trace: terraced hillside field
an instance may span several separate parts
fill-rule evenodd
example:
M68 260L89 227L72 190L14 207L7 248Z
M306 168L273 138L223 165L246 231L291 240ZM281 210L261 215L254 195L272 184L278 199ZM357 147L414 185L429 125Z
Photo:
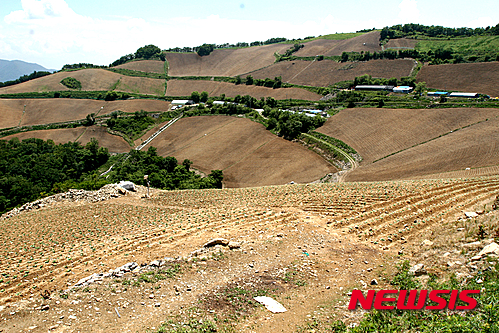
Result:
M166 57L169 63L169 75L174 76L234 76L241 75L270 65L275 62L274 52L283 53L292 46L288 44L272 44L270 45L237 49L218 49L213 51L210 55L201 57L194 53L167 53Z
M489 62L485 63L474 63L452 64L425 66L420 70L417 76L417 82L426 82L428 88L432 88L447 91L454 91L478 93L487 94L493 97L499 97L499 87L497 83L499 80L499 62Z
M23 132L0 138L3 140L9 140L15 137L19 138L21 141L28 138L36 138L44 140L52 140L57 144L77 141L84 145L94 138L98 140L100 146L107 148L112 153L122 153L130 151L131 147L122 137L107 133L106 128L101 126L92 126L90 127L83 127L68 129L36 130L36 131Z
M368 164L376 160L397 152L425 142L469 125L485 121L487 119L496 119L499 115L499 110L495 109L471 108L441 109L426 109L422 110L412 109L395 109L358 108L343 110L329 119L318 131L343 141L359 152L363 159L362 164Z
M290 61L280 62L249 74L257 79L273 78L280 76L284 82L301 85L320 86L328 86L341 81L352 80L359 76L367 74L375 78L389 78L393 77L400 78L404 76L409 76L415 64L413 60L399 59L401 60L375 60L367 62L353 62L339 63L335 61L328 60L318 61Z
M309 42L304 43L304 47L294 54L295 55L301 57L306 57L319 55L332 56L338 56L345 52L360 52L362 51L377 52L381 51L381 46L379 45L380 31L373 31L353 38L342 40L337 40L319 39Z
M103 91L114 90L124 92L129 92L164 96L164 80L141 77L137 77L125 76L102 69L82 69L82 70L67 72L60 72L11 86L0 88L0 94L20 93L29 92L62 91L71 90L59 82L66 77L72 77L80 81L82 85L82 90L87 91Z
M193 162L193 167L207 174L216 169L224 170L224 186L229 187L243 187L285 184L292 181L300 183L311 182L319 179L336 169L317 155L298 144L290 142L276 136L265 130L263 126L246 119L224 116L205 116L181 119L164 132L153 141L152 145L158 148L158 154L165 156L175 156L179 162L187 158Z
M421 247L422 240L445 228L455 231L459 225L455 222L456 215L491 201L499 189L499 179L494 177L476 179L332 184L293 185L238 189L177 191L154 191L151 200L132 194L106 202L92 203L60 203L25 213L0 221L0 267L2 274L0 302L9 306L6 313L1 313L0 329L9 331L35 326L47 329L59 321L58 327L86 332L97 331L142 331L156 327L167 318L187 313L183 309L195 306L195 311L201 314L207 297L212 296L215 304L220 304L224 293L238 286L242 291L253 292L266 280L272 287L269 292L289 310L285 314L271 315L264 309L257 309L249 319L239 318L234 324L238 332L296 331L313 314L318 315L319 309L336 297L345 301L336 305L346 309L346 290L361 288L361 280L379 279L379 288L390 287L378 278L387 274L386 270L402 247L408 258ZM181 265L174 279L164 278L162 282L141 281L139 275L106 278L85 288L77 288L64 294L63 290L85 277L110 270L132 261L147 264L152 260L166 257L191 259L169 259L168 265ZM240 250L224 250L199 260L192 254L213 238L225 238L239 242ZM223 316L225 307L208 305L205 311L211 316ZM42 292L51 296L46 300L38 301ZM48 310L40 311L41 304L48 304ZM155 276L141 275L143 280Z
M57 98L59 99L0 99L0 109L3 115L0 119L0 129L18 126L26 126L56 123L86 119L84 118L89 114L104 115L119 110L125 112L134 112L143 110L149 112L157 111L160 112L168 111L170 107L170 102L157 100L141 99L112 101Z
M161 74L165 74L165 70L164 65L166 64L162 61L156 60L142 60L138 61L133 61L120 65L116 66L116 68L122 68L136 71L147 72L157 73Z
M495 117L488 120L454 132L423 144L408 149L371 164L362 165L347 175L345 179L349 181L373 181L397 179L405 179L445 172L475 168L495 166L499 166L499 133L497 129L499 125L499 118Z
M260 86L248 85L236 85L231 83L199 80L169 80L166 96L190 96L193 91L203 92L204 91L208 92L209 96L219 96L224 93L227 97L234 97L237 95L250 95L258 99L262 97L272 97L279 100L293 98L291 99L310 100L319 100L322 96L306 90L298 88L284 88L274 89Z

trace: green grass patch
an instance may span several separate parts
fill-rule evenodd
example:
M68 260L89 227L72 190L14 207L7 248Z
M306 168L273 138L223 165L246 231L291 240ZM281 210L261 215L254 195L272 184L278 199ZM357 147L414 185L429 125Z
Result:
M67 77L62 80L59 82L70 89L74 89L81 90L82 87L81 82L74 78L70 77Z

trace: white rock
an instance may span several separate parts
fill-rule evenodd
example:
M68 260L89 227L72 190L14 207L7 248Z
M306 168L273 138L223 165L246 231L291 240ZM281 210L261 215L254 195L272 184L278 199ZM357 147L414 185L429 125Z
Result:
M485 256L489 254L495 254L499 255L499 245L496 243L494 242L486 246L479 252L478 256Z
M258 296L253 298L258 302L262 304L270 311L274 313L278 313L287 312L286 308L276 301L269 297L265 296Z

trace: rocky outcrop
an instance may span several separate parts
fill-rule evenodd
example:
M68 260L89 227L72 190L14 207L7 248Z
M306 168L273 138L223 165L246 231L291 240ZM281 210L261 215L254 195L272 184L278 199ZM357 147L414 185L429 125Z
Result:
M71 189L67 192L57 194L31 202L3 214L0 219L7 219L17 215L23 212L36 210L57 202L69 201L70 202L88 202L90 203L103 201L118 197L127 193L127 190L118 184L107 184L97 191L90 191L75 189Z

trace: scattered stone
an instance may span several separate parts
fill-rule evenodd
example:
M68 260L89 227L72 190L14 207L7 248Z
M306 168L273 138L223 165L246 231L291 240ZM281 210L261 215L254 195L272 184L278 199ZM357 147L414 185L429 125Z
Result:
M486 246L479 252L478 256L485 256L489 254L495 254L499 255L499 246L497 243L493 242Z
M48 308L50 308L48 304L44 304L46 305L42 305L40 309L42 311L46 311L50 309Z
M223 238L217 238L209 241L205 244L202 246L205 248L214 247L212 246L220 245L227 246L229 243L229 241Z
M229 249L237 249L241 247L241 243L239 242L234 241L230 241L228 244Z
M464 212L465 216L468 218L474 218L478 216L479 215L475 212Z
M424 264L417 264L413 266L409 269L409 274L412 275L417 276L426 275L427 273L426 269L424 268Z
M422 245L425 246L425 245L428 246L432 246L434 243L432 241L425 239L424 241L423 239Z
M136 191L135 184L133 182L127 181L120 181L117 185L123 189L127 190L128 191Z
M476 241L471 243L466 243L462 245L462 247L471 248L476 247L481 245L481 242L480 241Z
M378 285L378 283L376 279L373 279L370 283L370 285Z
M281 304L269 297L265 296L258 296L253 298L258 302L262 304L270 311L274 313L280 313L288 311Z
M156 303L155 302L154 307L160 307L161 305L161 303Z

